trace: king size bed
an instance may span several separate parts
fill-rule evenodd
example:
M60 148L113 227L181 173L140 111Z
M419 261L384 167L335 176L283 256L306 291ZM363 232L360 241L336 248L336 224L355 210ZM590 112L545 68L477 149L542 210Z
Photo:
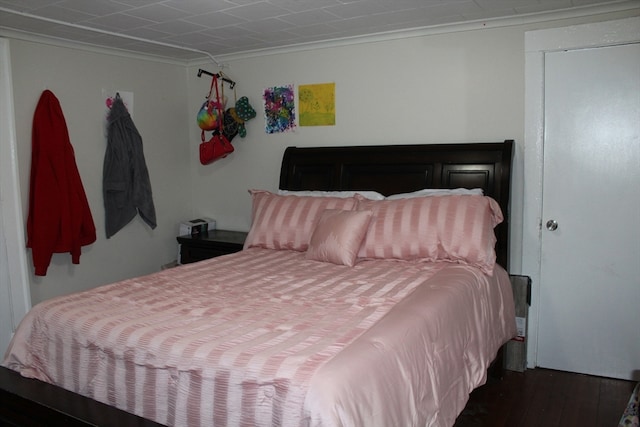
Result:
M515 316L508 273L508 211L512 141L492 143L303 148L290 147L284 151L278 192L252 190L252 225L243 251L49 300L35 306L23 319L1 364L21 374L161 424L189 426L452 426L473 389L485 382L488 368L504 343L515 335Z

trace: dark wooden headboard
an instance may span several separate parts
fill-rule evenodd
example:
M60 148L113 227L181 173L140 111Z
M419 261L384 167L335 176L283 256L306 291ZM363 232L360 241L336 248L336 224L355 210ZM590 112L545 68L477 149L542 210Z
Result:
M508 246L510 180L513 140L497 143L430 144L422 145L348 146L336 147L288 147L285 151L282 162L279 187L286 190L374 190L386 195L413 191L425 188L483 188L484 194L495 199L501 207L506 220L496 228L496 243L497 262L508 270Z

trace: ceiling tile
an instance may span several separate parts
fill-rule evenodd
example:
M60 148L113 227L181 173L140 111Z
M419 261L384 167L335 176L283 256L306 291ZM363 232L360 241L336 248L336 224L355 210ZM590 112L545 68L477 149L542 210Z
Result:
M128 9L129 8L125 5L107 0L93 0L89 1L85 0L64 0L56 4L59 6L71 10L73 10L94 16L103 16L103 15L115 13Z
M269 0L269 3L287 10L287 11L295 13L304 11L322 9L331 6L341 4L339 1L335 0Z
M223 12L214 12L216 13L211 13L194 16L185 19L185 21L192 22L204 26L212 28L217 28L226 26L233 25L240 23L247 22L245 19L241 19Z
M226 10L227 14L248 20L260 20L271 17L281 16L289 13L284 9L266 2L259 2Z
M154 22L129 15L125 13L117 13L94 18L86 21L86 24L113 31L118 31L147 26L155 23Z
M200 25L192 22L188 22L183 20L177 20L175 21L170 21L157 24L154 24L143 27L151 30L158 31L162 33L166 33L174 35L184 34L189 33L206 30L207 28L206 26Z
M322 9L317 10L311 10L290 14L280 17L281 20L285 21L297 26L313 25L321 23L325 23L337 20L336 15L330 13Z
M288 23L276 18L267 19L252 21L237 25L237 27L248 30L255 33L270 32L274 31L285 30L294 27L294 24Z
M65 22L76 23L89 19L94 18L94 16L77 10L64 8L56 5L52 5L54 6L49 6L38 9L38 15L46 18Z
M126 12L129 15L160 23L163 22L167 22L181 19L190 15L190 13L172 8L161 4L154 4L130 10Z

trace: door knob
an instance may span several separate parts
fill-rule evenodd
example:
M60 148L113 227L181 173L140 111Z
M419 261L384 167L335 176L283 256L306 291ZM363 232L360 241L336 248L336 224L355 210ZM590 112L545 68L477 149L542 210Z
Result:
M558 222L555 220L551 219L546 222L546 228L550 231L555 231L558 227Z

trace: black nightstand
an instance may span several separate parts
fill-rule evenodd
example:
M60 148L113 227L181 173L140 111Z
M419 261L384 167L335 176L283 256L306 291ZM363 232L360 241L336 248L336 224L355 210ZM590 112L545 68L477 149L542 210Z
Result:
M246 232L223 230L211 230L206 233L202 233L194 236L188 235L176 237L181 246L180 251L180 263L186 264L236 252L242 250L247 234Z

